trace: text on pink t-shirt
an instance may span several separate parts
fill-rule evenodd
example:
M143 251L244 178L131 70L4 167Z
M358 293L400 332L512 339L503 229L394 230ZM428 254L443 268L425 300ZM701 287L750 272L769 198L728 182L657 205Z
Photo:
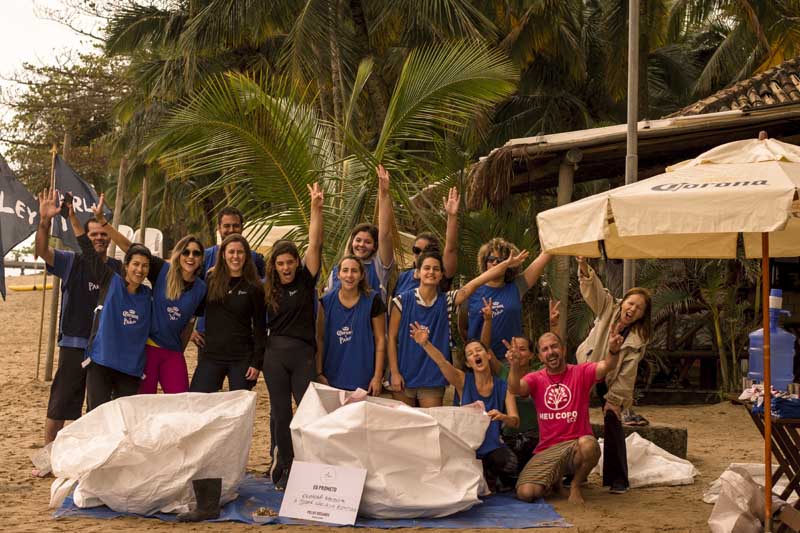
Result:
M597 363L590 362L577 365L568 365L565 373L557 375L547 374L545 369L527 374L522 378L527 382L530 395L534 402L537 412L539 431L539 442L533 453L538 453L556 444L593 434L589 417L590 388L597 382L596 375Z

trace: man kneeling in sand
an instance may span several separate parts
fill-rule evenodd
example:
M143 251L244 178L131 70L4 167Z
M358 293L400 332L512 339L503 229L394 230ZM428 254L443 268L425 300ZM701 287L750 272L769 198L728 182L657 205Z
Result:
M505 342L508 351L506 356L510 364L508 391L523 398L531 395L537 411L540 439L532 457L521 472L516 487L516 494L519 499L530 502L549 493L553 489L561 490L561 481L565 475L573 475L569 493L569 503L584 503L580 487L600 458L600 448L592 432L589 415L590 390L597 383L603 381L607 373L616 367L620 348L624 340L618 331L613 331L609 340L609 350L604 359L596 363L589 362L577 365L567 365L563 343L558 335L551 332L543 334L538 341L538 357L544 365L543 369L523 375L515 345Z

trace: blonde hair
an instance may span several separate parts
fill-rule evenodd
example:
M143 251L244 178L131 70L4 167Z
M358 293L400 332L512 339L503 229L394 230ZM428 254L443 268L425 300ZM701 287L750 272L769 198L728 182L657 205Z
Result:
M194 273L195 278L199 274L204 256L204 247L201 241L195 235L187 235L178 241L174 247L171 254L170 259L171 266L167 274L166 279L165 295L168 300L178 300L185 290L185 286L180 265L180 256L188 247L189 243L196 243L200 249L200 262Z
M477 256L477 262L478 272L482 273L487 270L486 259L492 251L497 251L503 259L507 258L511 255L515 255L519 254L519 249L513 244L500 237L496 237L491 239L480 247ZM518 274L517 268L510 268L506 270L504 277L504 283L511 283Z

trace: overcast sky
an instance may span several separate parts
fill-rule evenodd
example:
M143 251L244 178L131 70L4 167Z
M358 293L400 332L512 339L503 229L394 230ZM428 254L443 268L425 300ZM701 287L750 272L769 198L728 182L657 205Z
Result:
M37 11L48 8L58 8L61 4L61 0L2 0L0 4L3 10L3 19L0 25L0 77L5 78L13 77L14 73L20 70L24 62L39 64L52 63L56 57L70 50L90 51L93 44L90 38L79 35L68 28L56 22L37 17ZM13 84L2 78L0 86L4 92L13 88ZM7 117L8 109L1 108L0 113ZM0 143L0 152L4 147Z

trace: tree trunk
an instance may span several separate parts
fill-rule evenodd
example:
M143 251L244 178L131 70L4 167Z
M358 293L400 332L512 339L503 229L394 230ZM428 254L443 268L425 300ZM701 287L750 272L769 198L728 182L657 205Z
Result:
M123 206L125 187L126 176L128 171L128 160L126 156L121 156L116 187L114 210L113 214L112 225L114 229L118 229L121 221ZM116 245L111 241L108 250L109 257L113 257L115 252Z
M648 70L650 46L649 39L650 24L640 24L639 52L638 115L638 120L643 120L649 118L649 81ZM648 0L640 0L640 20L650 22L647 17L650 10Z
M372 114L373 119L370 128L372 134L378 134L382 129L388 107L389 92L384 79L379 73L374 70L372 74L367 81L367 90L372 106L373 113ZM369 33L363 8L362 0L350 0L349 6L358 42L363 44L365 53L362 57L374 57L369 37Z
M332 98L333 102L334 118L337 124L343 124L343 112L344 108L343 95L343 88L341 76L341 61L339 47L337 28L339 19L339 0L330 0L329 5L329 44L330 50ZM341 157L343 153L342 139L341 135L338 131L335 133L337 145L336 150L337 157Z

